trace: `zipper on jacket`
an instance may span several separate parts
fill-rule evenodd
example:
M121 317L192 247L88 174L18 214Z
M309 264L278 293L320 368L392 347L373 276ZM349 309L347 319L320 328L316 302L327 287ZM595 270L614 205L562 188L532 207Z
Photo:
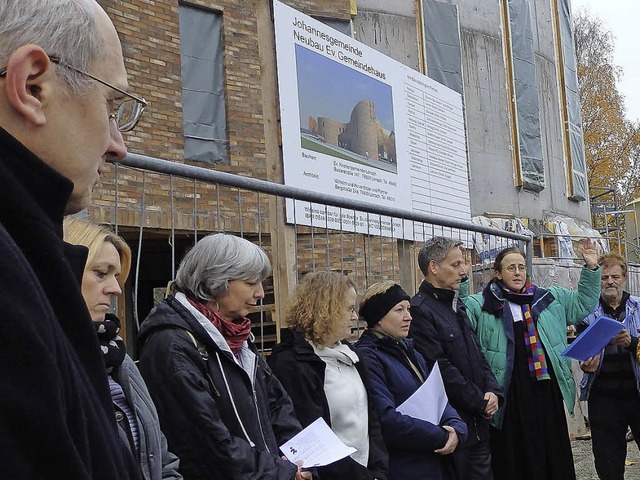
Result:
M477 424L477 420L475 416L473 420L474 421L474 425L475 433L477 441L480 441L479 433Z
M220 357L219 352L216 352L216 355L222 376L235 414L238 422L244 434L247 441L252 448L256 446L254 442L250 438L243 424L234 401L233 396L222 365Z
M256 356L254 367L254 380L252 383L252 391L253 395L254 405L256 409L256 413L261 434L264 446L267 452L271 453L266 440L263 429L262 425L262 421L260 415L260 411L258 406L257 397L255 389L255 382L257 379L257 372L259 360Z

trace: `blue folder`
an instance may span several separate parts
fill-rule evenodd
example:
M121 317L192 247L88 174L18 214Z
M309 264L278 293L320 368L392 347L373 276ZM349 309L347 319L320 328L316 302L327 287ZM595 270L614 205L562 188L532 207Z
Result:
M624 324L616 320L602 316L592 322L561 354L561 355L573 358L581 361L585 361L589 358L601 352L604 347L624 328Z

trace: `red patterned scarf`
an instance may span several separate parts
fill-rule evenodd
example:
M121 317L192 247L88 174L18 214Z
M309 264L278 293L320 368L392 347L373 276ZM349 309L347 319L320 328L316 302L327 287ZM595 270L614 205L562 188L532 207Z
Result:
M192 305L209 320L218 331L222 334L234 355L238 355L238 353L242 347L243 343L248 339L251 332L251 321L245 317L241 319L240 323L236 323L225 320L218 311L211 310L203 304L187 296L188 301Z
M530 305L534 292L534 287L532 286L529 278L527 278L525 286L521 292L514 292L500 282L502 288L508 300L521 306L526 328L524 335L525 344L528 348L527 352L529 371L532 377L539 381L550 380L545 353L539 338L538 332L534 321L531 314Z

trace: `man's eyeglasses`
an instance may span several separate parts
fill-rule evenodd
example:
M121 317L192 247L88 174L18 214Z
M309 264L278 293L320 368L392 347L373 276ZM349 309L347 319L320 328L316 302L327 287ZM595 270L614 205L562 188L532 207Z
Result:
M525 265L515 265L513 264L506 267L504 268L508 271L512 273L513 273L517 270L520 272L526 272L527 268L527 266Z
M131 131L136 126L147 103L144 99L133 95L105 81L66 63L61 61L58 57L52 55L48 57L55 64L61 66L88 77L120 93L128 98L112 100L113 106L109 115L109 119L115 119L118 130L121 132ZM6 76L7 70L7 66L0 69L0 77Z

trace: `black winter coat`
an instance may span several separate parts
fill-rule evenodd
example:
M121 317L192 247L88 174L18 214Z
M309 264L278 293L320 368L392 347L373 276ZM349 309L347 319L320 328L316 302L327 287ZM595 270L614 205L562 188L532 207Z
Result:
M381 338L370 330L366 330L355 345L357 352L365 359L370 375L373 401L380 418L384 437L389 453L389 480L442 480L447 470L449 458L435 453L434 450L444 447L448 439L448 433L442 426L451 426L456 432L459 438L458 449L463 446L467 436L467 427L449 403L448 403L438 425L402 414L395 409L408 399L422 385L422 380L427 378L432 367L414 348L412 340L395 340L387 336ZM422 379L414 372L411 363L419 370Z
M249 355L254 361L253 378L237 363L221 335L214 329L219 338L215 341L197 320L196 315L204 317L186 302L186 297L179 293L166 299L153 309L142 325L139 337L140 345L139 367L157 409L163 433L167 438L169 449L180 458L180 472L186 480L288 480L295 477L297 467L290 462L281 460L278 447L301 431L290 398L252 343L248 341ZM197 346L187 332L195 337Z
M291 397L298 418L304 428L320 417L331 427L330 411L324 390L325 362L315 354L310 344L304 339L303 335L291 329L281 329L281 343L275 346L268 359L268 363ZM341 460L325 467L321 467L317 469L321 479L348 480L387 480L388 456L382 435L379 419L374 407L370 393L368 373L361 360L355 366L366 388L369 413L368 417L369 449L368 469L364 467L350 457Z
M502 403L502 392L482 353L475 334L466 313L466 306L457 299L457 311L453 310L455 291L436 288L425 280L421 285L418 292L410 301L410 311L413 318L408 336L414 339L416 350L431 361L438 361L449 400L466 424L469 431L468 446L480 441L487 441L489 436L488 422L483 416L487 402L483 397L486 392L496 393Z
M4 130L0 129L0 280L0 339L0 462L3 479L125 479L138 477L135 461L119 438L104 365L94 328L79 287L88 249L65 244L62 239L63 213L74 185L35 156Z

